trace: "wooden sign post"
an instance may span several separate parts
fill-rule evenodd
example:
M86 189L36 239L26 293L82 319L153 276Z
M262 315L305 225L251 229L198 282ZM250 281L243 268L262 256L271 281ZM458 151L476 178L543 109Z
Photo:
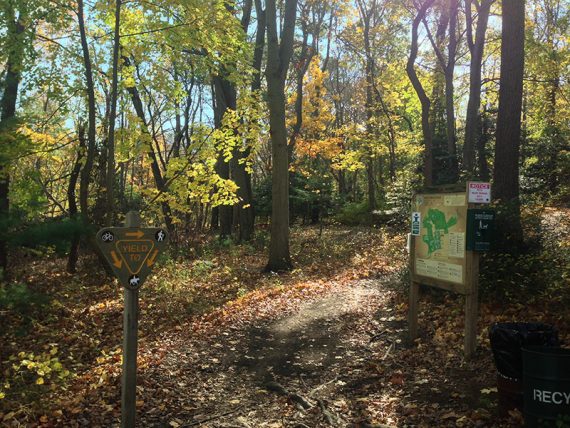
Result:
M468 359L474 354L477 343L479 253L467 250L466 243L469 228L473 226L467 222L469 208L475 205L468 203L468 192L458 192L456 193L432 193L416 194L412 201L412 228L410 250L410 267L411 279L409 299L409 336L412 341L418 336L418 320L419 286L423 284L457 293L465 296L465 320L464 353Z
M125 228L103 228L97 234L97 243L116 276L124 287L123 345L122 389L121 394L121 428L135 428L136 408L136 388L138 335L138 293L140 287L150 272L161 250L165 247L167 240L167 233L162 228L140 228L140 218L137 212L131 211L126 215Z

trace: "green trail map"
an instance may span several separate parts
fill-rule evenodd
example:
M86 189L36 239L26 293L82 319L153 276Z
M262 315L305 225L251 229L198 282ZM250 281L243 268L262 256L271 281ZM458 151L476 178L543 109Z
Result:
M437 209L430 208L423 221L423 226L426 230L426 234L422 235L422 240L428 247L428 258L434 252L442 249L442 238L447 235L451 227L457 224L457 216L451 216L447 221L446 218L445 213Z
M417 194L413 202L412 211L419 213L421 227L419 235L415 238L414 249L414 274L424 277L434 278L458 284L464 284L465 262L465 239L467 204L465 193Z

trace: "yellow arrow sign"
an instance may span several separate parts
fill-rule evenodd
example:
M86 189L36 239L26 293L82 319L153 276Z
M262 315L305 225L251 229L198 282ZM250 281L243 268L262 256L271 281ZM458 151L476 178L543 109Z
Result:
M155 250L153 253L146 261L147 266L150 267L155 263L157 255L158 255L159 251L160 250L156 249Z
M123 261L126 263L127 268L131 274L138 274L150 255L154 248L154 243L150 240L121 240L116 243L116 248Z
M138 231L130 232L126 232L125 235L127 237L134 237L138 239L142 238L144 236L144 232L141 230L136 230Z
M120 269L122 266L122 261L117 255L115 251L111 251L111 256L113 260L113 265L118 268Z

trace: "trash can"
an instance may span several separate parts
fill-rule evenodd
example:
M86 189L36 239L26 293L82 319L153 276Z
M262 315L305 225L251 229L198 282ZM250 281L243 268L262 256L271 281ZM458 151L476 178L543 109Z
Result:
M528 346L522 349L523 365L524 409L525 427L565 427L570 426L570 349L559 348L537 347Z
M499 413L504 416L512 409L517 408L522 411L523 407L523 375L522 348L529 346L538 346L554 348L559 347L558 332L553 326L541 323L507 322L509 323L495 323L489 329L489 334L492 350L497 371L497 384L499 407Z

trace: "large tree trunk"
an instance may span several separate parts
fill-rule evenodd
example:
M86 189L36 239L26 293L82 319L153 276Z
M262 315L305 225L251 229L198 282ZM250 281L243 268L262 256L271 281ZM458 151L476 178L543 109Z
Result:
M219 76L213 77L213 99L215 100L214 107L214 120L216 129L222 127L222 120L223 116L228 109L236 110L236 94L235 89L231 83ZM232 207L227 205L220 205L218 208L220 239L224 239L230 236L232 231ZM222 179L226 180L230 178L230 164L224 158L224 154L220 153L215 165L216 172Z
M283 27L280 44L277 29L276 0L267 0L266 6L267 22L267 64L266 71L268 103L270 119L270 131L272 150L272 208L270 254L266 270L271 271L291 270L292 266L289 248L289 182L287 136L285 120L285 80L293 49L297 0L286 0L285 5Z
M407 62L406 71L414 89L421 103L421 117L422 131L424 146L423 172L424 178L424 185L429 186L433 185L433 141L430 123L430 107L431 103L423 87L415 70L415 62L418 52L418 28L425 16L428 10L433 4L435 0L425 0L418 11L412 23L412 37L410 55Z
M0 107L0 133L7 133L16 129L15 122L16 105L19 86L21 79L21 67L23 62L24 46L22 39L25 30L22 20L23 17L16 18L14 9L7 8L8 20L7 37L11 47L9 50L7 62L5 70L5 80L3 83L3 92ZM0 218L2 222L7 221L9 217L9 190L10 184L9 167L10 160L0 157ZM0 231L0 279L8 277L8 255L7 242L5 236L8 225L2 224L2 231ZM5 141L1 144L7 144Z
M78 219L78 208L76 198L76 188L80 173L83 157L86 150L85 133L85 126L81 123L78 128L79 150L77 151L77 155L70 177L67 191L67 195L69 210L69 216L72 222L76 223ZM67 263L67 273L76 273L76 267L79 256L80 233L75 232L72 238Z
M449 161L449 181L454 184L458 179L458 166L456 142L456 129L454 103L454 72L456 60L457 44L457 20L459 0L450 0L449 11L449 38L447 63L444 72L445 82L446 115L447 137L447 153Z
M480 125L481 121L480 114L481 86L482 82L481 73L486 31L491 4L495 1L493 0L482 0L478 12L478 20L474 40L472 34L472 30L473 22L471 10L472 0L466 0L465 4L466 12L467 40L471 55L469 83L469 94L466 117L463 157L464 168L468 177L475 177L475 149L476 145L482 137L480 130ZM487 156L484 151L478 150L479 158ZM478 175L482 176L485 172L480 170Z
M308 38L309 34L305 24L302 28L303 37L300 55L298 59L299 63L297 67L296 80L296 96L294 108L295 114L295 123L293 124L289 138L289 144L288 148L289 152L289 162L291 163L293 159L293 155L297 138L302 128L303 122L303 89L304 77L309 67L312 56L308 54L309 50L308 43Z
M523 82L524 60L524 39L525 5L524 0L502 0L502 32L499 104L496 137L494 175L494 197L507 207L508 217L502 216L499 222L505 235L514 246L522 241L522 234L520 220L519 191L519 165Z
M90 54L86 36L83 6L83 0L78 0L77 4L78 10L78 19L85 72L87 97L88 97L88 121L87 146L85 162L81 171L80 184L80 193L79 197L81 214L84 226L87 226L89 222L88 202L89 190L89 186L95 153L96 135L96 115L95 96L92 69L92 65L90 59Z
M372 139L375 132L375 127L373 123L375 107L374 102L374 61L371 50L370 33L370 21L373 11L368 10L362 2L357 3L360 13L360 18L363 28L363 39L365 58L365 74L366 90L365 107L367 123L366 123L367 139ZM366 165L367 174L368 206L369 211L376 210L376 196L374 155L372 151L372 141L369 142Z
M490 181L490 172L486 154L487 150L486 148L487 144L490 139L490 132L491 132L489 124L490 120L487 114L486 109L484 109L480 117L480 123L481 131L479 136L477 140L478 162L479 174L480 179L484 181Z
M251 179L251 174L246 169L246 165L245 161L250 154L249 147L244 151L235 149L231 165L231 173L234 180L238 187L237 193L239 201L236 207L235 218L238 228L237 237L238 241L248 241L252 239L254 231L254 218L253 193ZM258 15L257 32L262 35L256 34L256 45L254 49L254 57L253 66L257 73L257 77L254 77L254 81L260 78L261 57L259 60L259 67L257 63L258 59L258 41L263 47L265 28L265 22L262 16L263 12L258 10ZM247 0L244 5L243 13L241 21L242 28L246 34L248 30L253 4L251 0ZM253 83L252 84L252 90L254 90ZM256 1L256 8L258 6Z
M116 0L115 13L115 19L114 40L112 65L113 69L110 106L107 153L106 192L106 226L112 226L113 222L115 205L114 198L115 174L115 131L116 113L118 89L118 77L120 38L120 18L121 0Z

